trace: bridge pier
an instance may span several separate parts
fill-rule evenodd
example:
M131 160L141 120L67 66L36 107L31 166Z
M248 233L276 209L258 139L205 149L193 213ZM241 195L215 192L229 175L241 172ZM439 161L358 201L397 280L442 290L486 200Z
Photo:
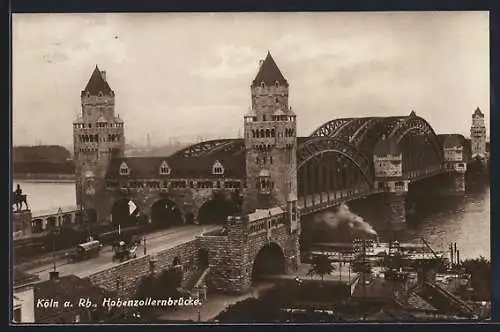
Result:
M465 172L456 172L451 174L451 178L449 190L453 192L454 193L465 193L466 188L465 177Z
M19 211L13 212L12 221L14 237L14 238L20 236L24 236L28 235L32 233L32 228L31 224L32 216L31 210L21 210L23 211Z
M399 232L405 229L406 225L406 192L390 192L384 194L385 207L385 216L387 220L386 224L389 232L394 234Z

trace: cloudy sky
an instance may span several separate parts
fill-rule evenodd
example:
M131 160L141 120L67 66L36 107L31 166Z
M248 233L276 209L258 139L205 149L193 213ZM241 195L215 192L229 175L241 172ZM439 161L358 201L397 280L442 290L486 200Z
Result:
M290 104L298 116L299 135L307 136L322 123L339 117L405 115L412 110L429 121L438 133L461 133L468 136L472 113L477 106L489 115L489 25L487 12L454 12L422 13L253 13L173 14L14 14L13 21L13 132L15 145L42 143L72 145L72 122L80 111L80 92L85 86L96 64L107 71L108 81L116 94L116 111L125 122L127 142L134 144L145 144L148 133L153 144L164 144L170 139L236 137L242 129L242 117L250 105L250 84L257 72L258 62L269 50L290 84Z

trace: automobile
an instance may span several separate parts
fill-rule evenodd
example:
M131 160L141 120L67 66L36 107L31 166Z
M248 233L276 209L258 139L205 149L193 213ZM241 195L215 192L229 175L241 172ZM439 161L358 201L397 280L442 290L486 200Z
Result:
M121 262L138 257L137 256L137 246L135 245L126 244L124 241L120 241L117 246L114 250L114 254L112 258L113 262L119 260L117 261Z
M92 258L98 257L103 246L100 242L101 241L94 240L79 244L78 244L72 252L68 254L69 262L75 262L85 260Z

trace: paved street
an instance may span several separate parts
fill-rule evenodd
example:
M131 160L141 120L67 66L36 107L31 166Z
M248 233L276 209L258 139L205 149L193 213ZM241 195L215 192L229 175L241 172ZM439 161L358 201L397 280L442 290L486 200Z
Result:
M146 239L147 254L155 253L161 251L171 248L192 240L198 235L220 228L220 226L202 226L192 225L173 228L148 235ZM86 277L97 272L108 269L120 263L118 262L112 262L112 258L113 254L111 246L104 246L101 251L99 257L76 263L70 263L66 260L61 260L56 263L57 270L62 275L69 275L73 274L79 277ZM53 269L53 264L48 264L26 272L40 276L40 281L48 280L49 276L49 271ZM142 244L138 249L136 257L140 257L144 255Z

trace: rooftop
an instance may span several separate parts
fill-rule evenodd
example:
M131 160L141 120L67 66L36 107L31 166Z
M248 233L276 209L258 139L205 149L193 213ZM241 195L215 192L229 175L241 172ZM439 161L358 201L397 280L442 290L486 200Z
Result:
M103 76L97 65L96 66L85 88L82 92L82 96L87 93L94 96L100 93L104 95L114 94L106 80Z
M267 86L274 86L277 81L281 85L288 86L288 83L279 69L277 65L269 52L268 52L266 57L263 61L255 78L251 86L260 86L262 82Z
M61 304L65 301L69 301L72 303L78 303L79 298L89 298L95 301L106 296L110 296L110 294L101 288L95 286L87 279L82 279L74 275L70 275L66 276L62 276L55 280L49 280L36 284L34 291L35 302L39 299L52 299L59 302ZM45 322L56 322L59 317L67 313L80 311L78 308L66 308L62 305L60 305L56 308L35 308L35 321L40 323Z
M13 283L14 287L17 287L36 282L39 280L39 277L35 275L29 274L25 272L18 269L14 269L13 274Z

